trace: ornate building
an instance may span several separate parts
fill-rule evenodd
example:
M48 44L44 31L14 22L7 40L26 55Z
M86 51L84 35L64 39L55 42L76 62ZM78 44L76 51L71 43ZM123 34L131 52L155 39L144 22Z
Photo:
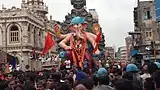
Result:
M46 15L48 12L48 7L44 5L44 4L43 0L22 0L21 8L12 7L11 9L6 9L4 6L0 12L0 50L2 50L13 55L17 56L19 60L20 64L19 64L22 70L25 70L26 65L30 65L30 69L34 69L39 70L41 65L41 62L38 60L30 60L30 55L33 51L33 47L34 48L36 53L41 53L42 50L44 45L46 32L50 31L48 30L52 31L52 26L54 23L54 21L52 20L48 20L48 17L47 19Z

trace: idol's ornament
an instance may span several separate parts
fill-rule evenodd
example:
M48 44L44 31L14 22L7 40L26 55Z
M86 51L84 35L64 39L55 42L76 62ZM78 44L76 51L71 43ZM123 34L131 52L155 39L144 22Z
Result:
M62 57L62 60L68 60L66 59L72 60L74 64L77 68L77 66L83 67L82 63L83 63L84 60L89 60L91 61L100 59L104 53L102 52L105 46L104 42L105 44L104 36L101 29L100 25L98 24L98 20L93 19L91 14L87 12L84 8L85 4L86 6L86 1L84 0L71 0L71 4L73 5L74 9L71 10L71 14L69 14L65 16L65 20L63 23L57 24L54 25L55 35L56 33L57 40L56 40L59 45L59 47L57 50L59 53L61 59Z

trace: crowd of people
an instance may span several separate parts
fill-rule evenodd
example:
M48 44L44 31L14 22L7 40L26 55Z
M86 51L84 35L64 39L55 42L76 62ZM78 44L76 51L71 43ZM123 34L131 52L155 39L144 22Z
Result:
M67 68L63 68L57 69L54 67L55 68L51 70L35 71L24 71L26 72L16 70L6 74L4 74L0 70L0 90L160 90L160 63L156 62L153 63L150 62L146 63L141 67L138 67L134 64L132 63L128 64L124 67L120 67L120 65L111 65L111 66L107 68L107 67L96 68L93 70L88 69L86 65L84 69L80 68L82 67L70 68L70 70L68 65ZM69 62L68 60L67 63Z

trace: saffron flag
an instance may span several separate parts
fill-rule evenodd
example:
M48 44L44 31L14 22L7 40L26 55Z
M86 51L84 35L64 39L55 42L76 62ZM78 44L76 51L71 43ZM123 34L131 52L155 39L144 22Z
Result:
M97 51L99 42L100 42L102 33L101 32L97 35L96 42L97 42L93 52L94 53Z
M44 48L42 52L42 56L43 55L48 52L48 51L51 47L55 45L55 43L53 39L52 38L51 34L48 32L47 35Z

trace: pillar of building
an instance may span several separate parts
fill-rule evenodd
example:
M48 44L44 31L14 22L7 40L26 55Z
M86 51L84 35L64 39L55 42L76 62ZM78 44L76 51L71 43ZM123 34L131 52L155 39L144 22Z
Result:
M31 29L31 45L34 46L34 33L35 27L36 26L32 25L30 31Z
M28 43L28 25L30 24L26 23L22 23L22 27L21 25L22 29L22 36L21 34L22 41L22 45L27 45Z

